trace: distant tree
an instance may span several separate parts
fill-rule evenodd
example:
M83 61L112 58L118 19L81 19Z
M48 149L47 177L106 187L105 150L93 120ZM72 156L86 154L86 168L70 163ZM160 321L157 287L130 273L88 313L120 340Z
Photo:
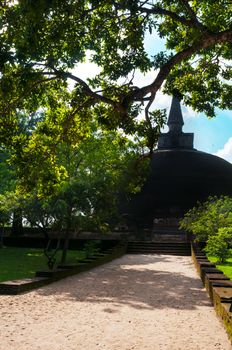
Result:
M3 193L5 194L0 194L0 224L3 231L5 226L12 226L13 224L14 217L14 213L20 210L20 205L16 195L13 191L9 191L8 193L7 191Z
M0 195L3 195L4 193L8 193L15 190L16 185L16 178L15 169L10 164L10 160L11 156L10 151L4 146L0 148ZM22 233L22 220L19 209L15 207L12 212L7 211L6 208L11 202L10 207L12 204L12 197L7 203L3 210L0 210L0 219L3 232L5 224L6 226L12 225L12 234L18 234ZM4 234L2 231L2 238Z
M39 112L32 113L29 116L21 112L17 112L17 127L15 130L15 145L3 144L0 147L0 194L2 195L6 194L6 204L5 209L12 206L12 211L9 211L9 215L10 221L8 220L7 224L11 223L12 227L12 235L19 235L23 233L22 217L21 206L13 205L12 198L12 194L15 190L17 185L17 172L12 160L18 150L22 148L22 145L25 145L26 140L28 140L35 129L37 125L43 118L43 113Z

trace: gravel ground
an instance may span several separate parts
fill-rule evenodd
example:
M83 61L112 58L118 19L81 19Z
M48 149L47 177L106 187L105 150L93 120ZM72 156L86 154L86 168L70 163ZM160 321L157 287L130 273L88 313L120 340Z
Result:
M0 296L0 350L122 350L216 350L232 350L231 344L223 327L218 319L199 278L196 273L190 257L178 257L166 255L127 255L103 266L92 270L63 280L26 294L18 296Z

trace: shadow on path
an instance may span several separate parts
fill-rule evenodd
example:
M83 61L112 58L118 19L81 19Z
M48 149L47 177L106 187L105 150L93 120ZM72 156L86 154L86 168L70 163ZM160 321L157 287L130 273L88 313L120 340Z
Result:
M118 307L125 305L138 309L146 309L148 310L169 308L173 309L188 310L196 309L199 306L211 306L210 301L203 287L200 279L196 277L189 277L184 273L176 271L166 271L169 265L173 270L173 264L185 266L185 270L192 266L191 261L178 256L177 261L173 262L173 257L167 256L141 256L129 255L103 266L82 274L72 277L66 279L36 291L41 295L46 296L53 295L58 302L66 301L96 303L109 303L110 307L105 309L105 312L118 312L112 309L110 305ZM164 270L157 268L161 264L167 266Z

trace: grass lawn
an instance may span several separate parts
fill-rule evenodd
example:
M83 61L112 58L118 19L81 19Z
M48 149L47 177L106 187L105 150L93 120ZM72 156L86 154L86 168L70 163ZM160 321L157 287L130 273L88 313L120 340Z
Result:
M216 267L220 270L227 276L232 280L232 258L226 259L228 260L224 263L217 263L217 258L213 257L209 257L208 255L208 259L212 262L216 263Z
M0 281L4 281L24 278L29 277L34 277L36 270L47 269L47 258L45 257L42 249L26 248L6 247L0 249ZM67 258L67 262L74 263L79 259L85 257L85 252L81 251L68 251ZM57 254L57 262L59 262L61 257L61 250Z

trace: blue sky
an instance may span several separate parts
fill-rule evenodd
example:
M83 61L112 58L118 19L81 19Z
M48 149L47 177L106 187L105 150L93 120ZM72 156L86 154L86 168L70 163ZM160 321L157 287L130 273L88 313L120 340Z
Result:
M194 147L199 150L218 155L232 162L232 110L222 111L224 110L217 110L217 117L212 119L208 119L203 113L199 114L196 113L190 109L182 105L182 110L184 118L185 123L183 131L188 132L194 132ZM149 55L154 55L161 51L165 51L165 42L157 36L147 34L145 41L145 46L147 51ZM166 104L169 102L167 97L165 99ZM170 106L167 105L166 108Z
M204 114L197 115L194 117L185 119L185 126L184 131L189 132L195 132L195 148L207 152L211 153L215 153L222 149L227 142L232 136L232 111L225 111L217 110L217 117L212 119L208 119Z

